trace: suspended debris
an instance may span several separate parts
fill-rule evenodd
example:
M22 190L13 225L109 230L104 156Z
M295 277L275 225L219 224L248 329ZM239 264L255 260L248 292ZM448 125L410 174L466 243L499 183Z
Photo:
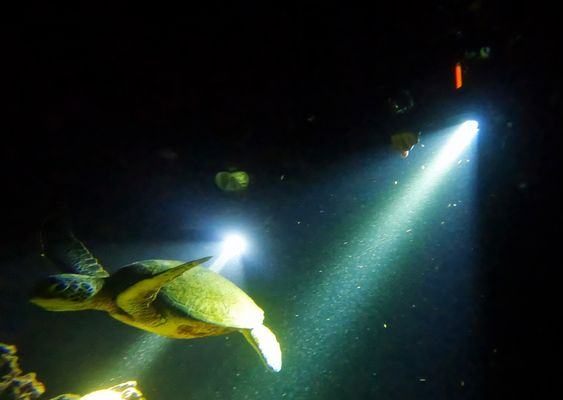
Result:
M246 172L242 171L232 171L234 172L220 171L215 176L215 182L218 187L222 190L228 192L232 192L241 191L247 188L250 180L249 176Z
M406 158L414 146L419 143L420 137L420 133L408 132L402 132L391 135L391 140L393 149L399 152L402 158Z

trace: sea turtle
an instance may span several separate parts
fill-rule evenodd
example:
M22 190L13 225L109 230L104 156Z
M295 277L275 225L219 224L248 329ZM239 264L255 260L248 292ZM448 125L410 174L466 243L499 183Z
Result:
M281 347L272 331L263 324L264 312L243 290L227 279L201 265L212 257L207 257L191 261L157 260L138 261L120 268L114 274L109 274L81 241L76 238L71 230L59 223L47 223L42 232L43 255L57 265L64 273L50 276L37 284L29 298L31 302L49 311L75 311L91 309L105 311L115 319L140 329L171 338L186 339L225 334L235 331L240 331L261 357L269 369L278 372L282 365Z

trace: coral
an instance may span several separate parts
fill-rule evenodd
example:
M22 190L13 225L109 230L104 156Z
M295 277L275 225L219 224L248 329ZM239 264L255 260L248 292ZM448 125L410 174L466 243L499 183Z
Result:
M16 347L12 345L7 345L0 342L0 400L27 400L39 398L45 391L44 385L36 379L35 373L28 373L24 375L18 364L17 351Z
M44 385L36 379L35 373L22 374L22 371L19 366L16 347L12 345L8 345L0 342L0 400L30 400L39 398L45 391ZM93 392L83 396L75 394L63 394L49 400L51 400L128 400L146 400L143 395L137 387L137 381L129 381L106 389Z

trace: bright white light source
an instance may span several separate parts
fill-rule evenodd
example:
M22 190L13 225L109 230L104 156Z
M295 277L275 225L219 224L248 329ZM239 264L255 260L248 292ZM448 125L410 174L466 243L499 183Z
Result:
M123 397L122 397L120 393L115 392L111 390L100 390L102 391L97 391L86 395L80 398L83 400L121 400L125 398Z
M463 123L454 131L452 136L443 148L435 160L433 165L434 171L439 172L445 170L462 152L471 142L478 132L478 121L471 120Z
M471 136L471 139L478 131L478 129L479 125L477 121L473 120L469 120L465 122L459 127L459 131L464 134Z
M245 252L247 248L247 242L245 238L239 235L231 234L224 239L221 246L221 251L218 258L214 258L213 264L208 268L215 272L220 273L227 263L228 262L236 262L239 256Z
M223 243L222 250L222 255L223 255L229 258L238 256L242 254L246 250L247 246L247 242L242 236L238 235L230 235L225 238Z
M478 125L477 121L466 121L457 128L454 133L452 137L444 149L444 153L449 152L457 156L472 140L478 132Z

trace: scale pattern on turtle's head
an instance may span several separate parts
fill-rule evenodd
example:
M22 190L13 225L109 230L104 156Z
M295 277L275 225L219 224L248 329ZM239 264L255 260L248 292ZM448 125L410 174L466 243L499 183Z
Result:
M56 311L66 311L83 309L88 308L87 301L93 297L100 290L103 285L103 279L94 277L75 274L61 274L50 276L37 284L30 297L31 302L49 310Z

